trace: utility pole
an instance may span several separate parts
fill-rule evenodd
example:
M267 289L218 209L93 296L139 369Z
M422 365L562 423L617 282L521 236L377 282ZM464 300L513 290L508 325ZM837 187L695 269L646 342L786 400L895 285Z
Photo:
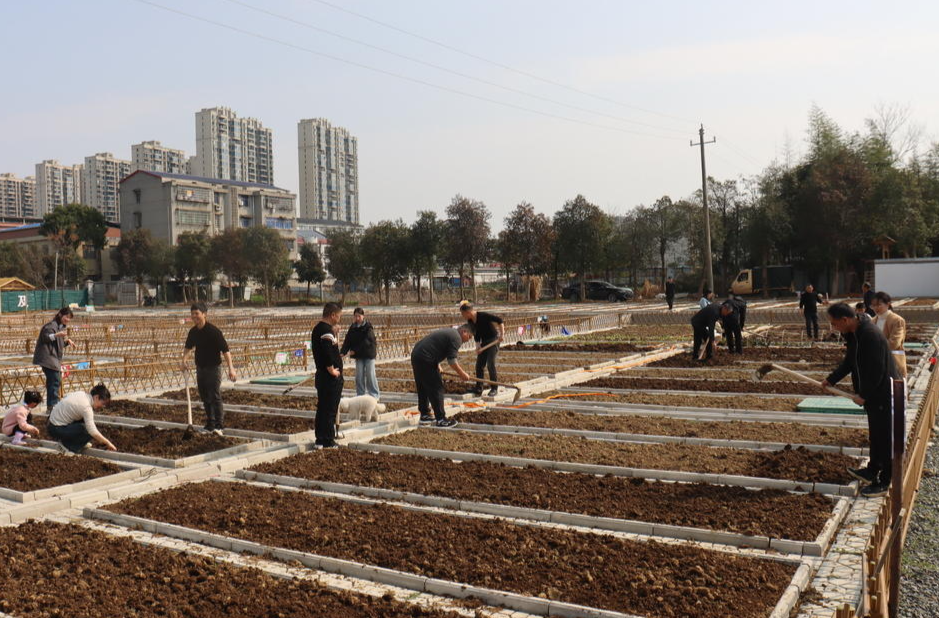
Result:
M711 233L709 219L709 212L707 200L707 188L706 184L707 180L705 160L705 144L716 143L716 138L712 137L710 141L704 141L704 129L702 124L699 130L699 143L690 142L691 147L700 146L702 182L702 198L704 209L705 233L705 268L709 290L715 293L713 275L711 245Z

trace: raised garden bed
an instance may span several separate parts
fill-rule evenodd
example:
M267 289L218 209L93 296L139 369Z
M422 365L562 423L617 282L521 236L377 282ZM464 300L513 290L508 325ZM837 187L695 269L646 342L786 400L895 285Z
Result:
M785 348L773 347L760 348L750 347L745 347L742 354L730 354L724 349L719 349L712 358L706 361L700 361L691 357L691 353L683 353L649 363L647 367L667 367L690 368L698 367L742 365L746 363L777 363L794 369L813 370L832 370L840 363L845 353L839 348L834 349L804 348L792 348L790 353L767 353L771 351L785 350Z
M614 341L587 341L579 340L564 340L557 343L533 344L527 344L518 341L511 349L527 353L536 352L540 354L548 352L593 352L616 353L622 356L627 354L647 351L653 348L648 345L637 345L633 343Z
M721 474L821 483L846 484L851 480L845 467L858 465L858 459L839 454L809 451L803 448L761 451L716 447L705 447L674 444L642 444L606 441L551 435L526 435L482 434L477 432L453 430L417 429L380 438L373 443L446 451L461 451L491 455L635 468Z
M736 556L685 546L632 542L611 536L516 525L503 521L407 510L383 504L361 504L290 491L232 483L211 482L198 485L186 485L106 507L110 511L151 519L284 548L359 562L449 581L650 617L709 616L765 617L771 611L797 571L795 564Z
M755 381L747 379L731 380L634 377L624 375L599 378L577 385L586 388L604 388L638 390L700 391L730 393L796 394L818 396L826 394L821 388L803 382Z
M0 487L11 489L20 492L27 492L82 482L123 472L122 467L90 457L77 457L60 454L27 451L3 446L0 450Z
M568 391L553 391L537 395L537 397L546 398L553 395L578 395L570 399L573 401L616 402L637 405L651 405L673 407L687 407L794 412L798 411L797 405L804 398L800 397L763 397L743 395L683 395L663 393L636 393L606 394L576 393Z
M313 417L305 417L270 414L255 414L231 411L225 411L225 425L230 428L284 434L289 434L305 432L313 429ZM106 411L108 415L181 423L187 423L187 410L185 406L178 406L146 403L129 400L112 400ZM193 422L195 426L202 426L205 417L204 412L197 407L193 412Z
M6 592L0 600L0 611L14 614L19 618L44 618L52 616L106 616L227 618L233 616L252 618L307 616L326 618L458 618L455 613L423 608L383 597L373 597L329 590L309 581L275 578L256 569L231 565L203 556L195 556L137 543L125 537L115 537L77 525L46 522L27 522L18 526L0 529L0 574Z
M673 368L655 367L647 368L643 366L628 369L615 374L611 377L625 377L698 379L719 377L724 380L750 380L757 366L753 365L748 368L744 366L734 367L722 367L718 372L709 367L687 368ZM775 370L765 376L761 381L768 382L796 382L793 379ZM830 371L807 372L819 380L823 379Z
M830 499L818 494L795 494L778 490L749 490L744 488L698 484L650 482L642 479L562 473L532 467L520 468L485 462L457 462L410 455L394 455L347 449L336 449L302 454L253 467L251 471L329 482L402 491L465 500L613 518L726 531L749 535L811 541L818 536L831 514L833 504Z
M255 392L238 389L229 389L222 392L223 404L278 408L292 410L315 411L317 403L316 397L296 395L281 395ZM163 392L159 397L161 398L185 401L186 397L185 389ZM387 411L393 411L413 406L413 404L398 402L383 402L387 407ZM198 394L194 389L190 394L194 405L199 401ZM351 386L351 382L347 377L346 384ZM312 381L307 385L313 387ZM226 411L226 418L230 415Z
M461 422L478 424L571 429L604 432L707 438L712 439L775 442L787 441L794 444L868 447L867 430L809 425L794 423L773 423L738 421L702 421L628 415L609 415L587 414L565 411L520 411L496 409L462 412L455 416Z

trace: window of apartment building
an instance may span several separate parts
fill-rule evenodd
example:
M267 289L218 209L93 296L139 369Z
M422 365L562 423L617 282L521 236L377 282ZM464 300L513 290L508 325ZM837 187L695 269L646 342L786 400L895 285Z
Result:
M293 220L280 217L265 217L265 226L269 228L278 229L294 229Z
M295 244L293 240L285 240L284 243L286 248L288 252L293 252L294 250L294 244Z
M142 226L142 212L138 211L133 213L133 227L136 229L140 229Z
M176 211L176 223L180 225L205 226L209 224L210 220L210 216L207 212L178 209Z
M184 201L210 203L212 200L212 193L211 189L192 187L176 187L176 199L180 201Z
M238 195L238 205L241 207L249 207L249 196L245 195Z
M82 257L85 259L95 259L97 254L94 246L90 245L83 245L82 250Z
M240 227L244 228L248 228L252 226L252 217L242 216L238 218L239 220Z
M133 190L133 191L135 198L135 203L140 205L141 201L142 190L138 188L137 188Z

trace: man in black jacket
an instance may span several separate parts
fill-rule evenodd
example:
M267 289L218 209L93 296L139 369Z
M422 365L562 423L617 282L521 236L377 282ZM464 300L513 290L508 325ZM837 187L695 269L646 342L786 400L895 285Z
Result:
M335 423L343 388L342 369L343 365L335 330L340 320L342 308L337 303L329 302L324 305L321 319L312 330L311 345L315 366L315 385L317 393L317 407L315 419L315 444L323 448L336 447L335 436Z
M357 396L370 395L377 400L381 397L375 370L376 349L377 345L373 327L365 318L364 308L356 307L353 313L353 323L347 331L340 352L343 357L349 354L355 361L355 387Z
M223 358L227 365L229 379L234 382L237 377L229 347L220 329L207 321L207 305L201 301L191 305L191 318L194 325L188 333L183 352L181 367L184 372L188 371L187 363L189 355L194 353L194 359L196 367L196 383L206 417L205 431L223 435L224 423L224 411L221 393L221 362Z
M799 309L803 314L805 322L807 336L809 339L818 340L819 327L818 318L818 304L827 304L820 294L816 293L813 284L808 284L803 292L800 296Z
M864 282L862 286L864 309L868 316L873 317L876 315L871 306L875 295L871 285L869 282Z
M490 313L476 310L468 300L463 300L460 305L461 315L473 328L477 356L475 366L475 377L482 379L484 374L484 369L488 368L489 381L498 381L496 359L500 342L504 341L505 322L500 316ZM482 393L482 383L477 383L468 392L479 397ZM492 385L488 394L492 397L498 393L498 386Z
M718 320L732 313L733 309L725 303L723 304L711 303L698 311L691 319L691 324L693 328L693 350L692 355L693 359L705 361L712 357L715 325ZM700 359L701 344L706 343L705 357Z
M667 279L665 286L665 296L670 312L673 308L674 301L675 295L675 287L674 278L670 276Z
M848 345L844 361L821 383L822 387L833 385L850 373L856 395L853 400L864 407L868 417L870 448L870 461L867 467L858 469L848 468L849 473L870 484L861 489L861 494L867 497L876 497L885 495L890 484L892 471L892 424L891 411L892 379L897 379L900 375L896 367L886 338L865 314L856 315L854 310L846 303L838 303L828 308L828 315L832 328L843 334Z
M437 427L450 428L457 424L456 420L446 418L444 404L444 386L438 364L446 360L451 368L465 381L469 381L470 377L462 368L457 360L461 346L473 336L473 326L467 323L455 328L444 328L432 332L416 343L411 352L411 362L418 395L418 406L421 424L436 423Z
M745 304L741 307L738 301L732 298L729 298L722 304L730 307L731 311L728 315L721 314L721 321L725 339L729 353L735 353L742 354L742 325L745 320Z

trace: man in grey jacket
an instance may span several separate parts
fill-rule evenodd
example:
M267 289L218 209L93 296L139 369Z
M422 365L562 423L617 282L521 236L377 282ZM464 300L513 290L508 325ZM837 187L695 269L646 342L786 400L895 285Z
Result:
M47 410L51 410L59 400L59 393L61 382L61 363L65 348L73 343L68 337L67 327L73 316L72 309L65 307L58 311L55 317L41 328L36 344L32 363L41 367L45 376L47 392L46 402Z

